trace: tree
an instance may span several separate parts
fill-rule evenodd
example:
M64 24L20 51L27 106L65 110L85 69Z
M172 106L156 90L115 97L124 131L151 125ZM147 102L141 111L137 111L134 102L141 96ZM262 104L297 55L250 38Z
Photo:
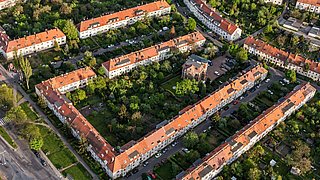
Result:
M21 132L24 137L30 141L32 139L36 138L40 138L41 136L40 130L39 127L35 126L37 125L31 124L27 124L22 130Z
M38 151L41 149L44 143L43 138L41 137L37 137L39 138L33 138L29 141L29 145L31 149Z
M54 42L54 50L56 51L60 51L61 50L60 46L56 40Z
M142 117L141 112L137 111L139 112L134 112L131 117L131 120L135 122L136 122L140 121Z
M5 84L1 84L3 85L0 85L0 102L1 106L6 107L6 109L10 109L13 105L15 100L13 92L13 89L9 87Z
M118 113L118 117L119 115L120 119L124 119L127 118L128 114L126 106L123 104L122 104Z
M78 98L79 101L81 101L85 99L86 99L86 92L85 91L81 89L77 89L76 91Z
M262 172L256 167L252 168L250 168L248 172L248 179L253 180L260 179L260 178L262 174Z
M239 48L238 52L236 54L236 59L243 63L244 62L248 60L248 55L247 51L243 48Z
M170 72L172 69L170 62L171 61L166 60L162 63L161 68L163 71Z
M84 54L84 61L88 66L92 67L96 65L96 59L92 54L92 52L86 51Z
M29 80L32 75L32 68L30 63L28 59L26 58L22 58L24 57L20 58L19 64L22 71L26 80L27 88L28 90L29 88Z
M189 31L195 31L196 27L196 22L193 18L189 18L188 21L187 27Z
M211 116L212 123L213 122L218 122L222 119L221 118L220 116L219 113L215 113L215 114Z
M170 30L170 36L173 38L174 37L176 33L174 25L173 25L171 29Z
M297 78L296 80L296 71L294 70L287 70L285 74L286 76L290 81L291 82L293 83L296 82Z
M22 106L18 106L16 107L12 107L6 114L5 119L9 120L7 121L12 121L16 123L17 124L23 124L27 122L28 120L28 118L26 114L22 108L20 107Z
M72 8L70 5L69 7L67 3L63 3L60 8L60 11L61 13L66 15L71 14L72 10Z
M300 140L298 140L293 142L293 152L292 150L291 154L287 155L287 160L288 164L299 169L300 169L302 175L310 171L311 170L311 166L310 153L311 151L308 145Z
M60 19L54 22L54 26L58 27L62 30L69 40L74 40L78 41L78 31L76 27L72 21L70 20L66 20Z
M191 79L185 79L180 82L177 82L176 85L176 94L179 95L186 95L187 93L191 93L193 94L199 91L198 83L195 79L189 80Z
M40 96L38 98L38 102L37 102L39 106L43 109L45 109L47 107L46 100L45 101L44 97Z
M183 142L184 146L191 149L192 148L196 145L198 144L199 140L199 139L198 135L194 132L188 132L183 138Z
M273 32L273 28L272 25L269 24L265 27L264 32L265 33L267 34Z
M199 152L194 150L189 150L191 151L187 153L186 156L188 162L192 163L198 159L200 158L200 156Z
M82 153L86 152L86 150L88 146L88 142L86 138L87 137L81 136L78 142L78 150L79 154L84 154Z

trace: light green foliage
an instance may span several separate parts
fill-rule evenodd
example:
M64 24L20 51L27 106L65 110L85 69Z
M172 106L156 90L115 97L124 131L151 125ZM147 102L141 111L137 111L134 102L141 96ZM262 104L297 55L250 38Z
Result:
M185 79L180 82L177 82L176 87L176 94L179 95L185 95L189 93L192 93L193 94L199 91L198 82L195 80Z

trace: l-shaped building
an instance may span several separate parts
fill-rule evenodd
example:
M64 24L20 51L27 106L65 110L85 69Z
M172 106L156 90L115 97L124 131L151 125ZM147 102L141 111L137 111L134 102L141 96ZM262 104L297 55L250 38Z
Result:
M192 13L205 25L214 32L223 38L229 41L234 41L240 38L241 36L242 31L237 25L230 21L222 17L216 10L209 7L206 3L201 0L184 0L184 2Z
M244 45L244 49L246 49L249 53L257 56L267 61L280 67L285 69L294 70L298 73L309 78L310 78L315 81L320 81L320 63L305 58L299 55L286 52L280 49L274 47L262 41L250 36L245 40Z
M173 55L172 51L177 50L183 53L192 50L193 48L197 48L203 45L206 40L202 34L198 32L194 32L187 35L176 38L156 45L125 55L111 59L103 63L102 66L104 69L106 74L110 79L121 75L122 74L126 73L139 66L144 66L149 64L167 59Z
M176 139L187 132L191 128L196 126L224 106L240 96L260 81L266 78L268 71L259 65L257 65L241 72L236 78L230 80L230 83L226 84L210 94L198 102L181 110L178 115L174 117L169 121L165 121L153 131L137 141L131 141L120 148L120 151L116 151L97 131L76 108L72 105L71 101L66 98L65 93L86 86L90 80L96 77L95 73L89 68L80 69L42 82L35 87L38 96L44 98L48 106L59 119L63 123L67 123L71 127L73 135L78 138L83 138L87 139L89 145L87 149L95 160L100 163L103 168L111 178L115 179L119 177L124 176L130 171L171 143Z
M105 15L95 18L87 20L81 22L77 25L78 29L79 39L83 39L103 33L109 30L116 29L129 25L131 25L140 20L142 20L147 17L159 17L168 14L170 14L171 10L171 6L164 0L158 1L139 6L128 9L114 13Z
M260 115L219 146L201 160L200 164L194 167L189 168L188 170L184 171L177 176L177 179L186 180L208 180L212 179L220 172L221 172L224 166L230 164L235 160L241 155L249 149L269 132L276 127L279 123L283 121L295 111L305 104L309 100L315 95L316 89L308 83L297 87L290 93L282 99L276 104L265 111Z

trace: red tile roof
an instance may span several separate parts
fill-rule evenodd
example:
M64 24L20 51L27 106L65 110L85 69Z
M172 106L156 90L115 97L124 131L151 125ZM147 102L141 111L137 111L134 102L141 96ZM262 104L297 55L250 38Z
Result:
M262 75L268 73L262 66L257 66L247 72L243 72L236 80L212 93L200 101L183 109L180 113L164 126L151 132L147 135L136 142L133 142L124 149L122 153L118 154L114 151L114 149L96 130L66 98L56 89L78 81L95 75L93 71L89 68L77 70L73 72L48 80L36 85L36 89L40 91L40 93L44 95L49 102L57 107L56 109L61 115L65 117L68 122L75 131L85 137L92 146L95 153L102 161L106 160L108 167L113 173L125 168L132 162L143 154L149 151L160 142L162 142L166 140L178 131L186 127L195 120L204 115L209 110L214 108L224 100L228 99L235 92L242 90L248 82L253 82L261 77ZM233 91L229 92L231 88ZM80 77L79 74L83 74Z
M230 160L233 156L233 152L237 152L235 148L242 148L246 146L255 135L260 135L264 132L270 127L280 120L291 107L296 106L303 102L310 93L314 93L316 90L313 86L309 84L304 84L297 88L292 92L287 95L282 101L271 107L262 114L260 115L218 147L215 149L208 155L202 159L202 163L196 167L192 167L187 170L184 175L184 176L180 178L186 180L197 179L202 176L206 175L205 169L208 168L212 171L216 170L222 166L225 162Z
M170 49L181 46L188 45L204 40L205 40L205 38L202 34L198 32L194 32L187 35L176 38L147 48L125 55L112 59L111 59L107 61L102 64L109 72L125 66L127 66L131 64L134 64L152 57L159 55L159 51L164 50L162 49L170 48ZM126 63L121 63L121 62L125 62ZM186 44L183 43L184 41Z
M140 157L139 155L143 154L149 151L159 143L166 140L178 131L179 131L186 127L194 121L201 117L208 111L212 109L217 107L218 104L232 96L233 94L228 93L228 90L232 88L237 92L243 89L247 82L253 82L261 77L262 74L266 74L267 70L260 66L257 66L242 75L232 82L217 90L195 104L189 106L183 109L183 112L179 113L179 115L175 117L167 124L160 128L155 130L139 140L136 144L131 147L127 149L122 153L117 156L115 162L114 167L114 171L120 170L125 162L129 163ZM137 151L138 155L130 160L130 154Z
M55 29L47 30L48 31L38 33L34 35L30 35L25 37L14 40L10 40L9 36L3 32L0 32L0 47L7 53L17 50L34 45L34 44L38 44L43 42L50 41L56 38L61 38L65 36L65 35L60 29L56 28Z
M79 32L81 32L85 31L89 29L91 25L95 24L99 24L100 25L95 28L99 27L104 26L110 23L118 22L124 20L128 18L132 18L136 16L140 16L142 14L135 14L139 11L143 11L145 13L153 12L156 11L170 7L170 6L166 1L160 0L162 1L158 1L143 5L128 9L111 14L106 15L88 20L84 21L77 25L78 27ZM112 22L109 20L113 20Z
M210 8L206 3L201 0L191 0L193 1L199 6L199 10L200 9L208 16L214 19L213 20L213 21L217 21L220 25L219 27L224 31L231 35L232 34L233 34L238 27L235 24L224 18L215 10Z
M305 64L309 64L310 70L320 74L320 63L307 59L299 55L294 54L286 52L280 49L274 47L268 44L263 41L256 39L253 37L251 36L247 38L244 43L245 44L250 47L252 47L263 53L264 53L272 57L275 57L281 60L282 61L286 62L302 67L304 67Z
M301 3L308 4L316 6L320 6L320 0L297 0L297 4L298 2Z

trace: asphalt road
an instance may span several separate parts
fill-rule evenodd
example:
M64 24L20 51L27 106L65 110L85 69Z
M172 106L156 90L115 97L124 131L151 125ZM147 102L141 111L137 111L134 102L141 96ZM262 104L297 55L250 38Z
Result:
M16 140L16 143L20 146L15 152L4 142L0 138L0 170L2 179L19 180L32 180L36 179L47 180L56 180L60 179L49 166L45 167L42 166L39 160L30 150L27 145L21 142Z
M44 113L38 106L30 97L19 84L16 83L12 75L0 64L0 72L2 75L2 80L9 84L18 91L22 94L24 100L29 102L30 104L33 108L39 115L40 117L44 119L49 126L58 136L62 141L67 148L74 154L76 158L84 167L90 174L93 178L94 179L98 179L97 175L94 173L84 161L72 147L68 142L65 137L60 134L56 127L54 127L50 120L47 117Z
M153 157L148 160L148 165L144 167L141 164L138 168L139 171L135 174L134 174L129 177L124 179L136 180L141 179L141 175L150 171L152 171L155 165L168 158L172 155L179 151L181 151L183 147L182 142L182 138L180 138L175 141L179 144L173 147L171 145L167 146L168 150L168 151L157 159L157 158ZM270 68L270 75L269 79L271 80L267 83L265 81L261 82L261 86L258 89L251 93L248 93L248 96L244 97L241 101L242 102L249 102L261 92L267 90L268 87L274 82L278 81L283 78L283 74L272 68ZM206 120L196 127L195 126L194 130L197 134L201 133L205 130L210 126L211 122L210 120ZM231 103L228 110L224 111L225 110L221 110L221 117L229 116L232 112L238 109L241 103L234 105Z

